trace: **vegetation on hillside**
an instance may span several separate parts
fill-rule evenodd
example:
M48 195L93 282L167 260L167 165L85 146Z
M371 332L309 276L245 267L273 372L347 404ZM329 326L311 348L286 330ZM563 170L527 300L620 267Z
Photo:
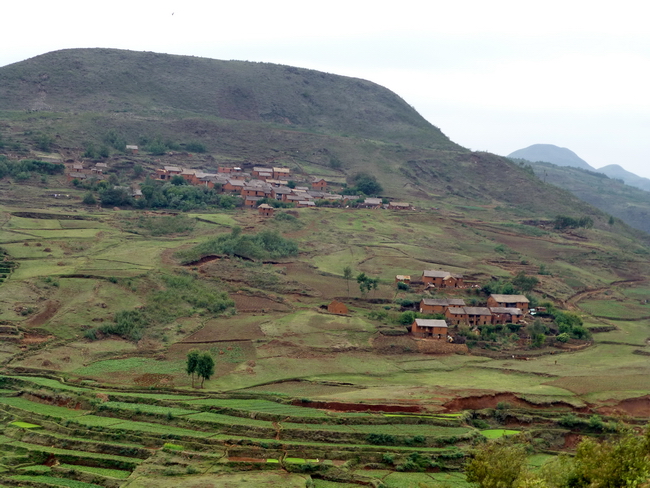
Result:
M243 234L240 227L234 227L230 234L225 234L209 240L188 250L178 252L177 257L185 264L195 262L206 256L213 255L225 255L255 260L274 259L298 255L298 246L296 242L282 237L277 232L265 231L255 234Z

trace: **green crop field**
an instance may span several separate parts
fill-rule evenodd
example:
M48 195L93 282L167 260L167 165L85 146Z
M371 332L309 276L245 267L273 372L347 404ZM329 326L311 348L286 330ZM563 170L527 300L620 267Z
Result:
M66 419L78 417L84 415L89 412L82 410L77 410L40 403L35 402L19 397L0 397L0 405L7 405L38 414L51 417Z

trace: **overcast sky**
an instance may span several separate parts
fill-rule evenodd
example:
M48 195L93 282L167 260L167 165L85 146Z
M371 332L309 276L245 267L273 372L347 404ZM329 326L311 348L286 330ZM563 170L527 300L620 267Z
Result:
M580 0L499 0L411 1L392 2L359 0L311 2L289 0L232 2L183 0L89 2L72 0L33 0L29 2L12 2L2 6L3 28L0 53L0 67L54 50L67 48L102 47L286 64L367 79L393 90L454 141L473 150L485 150L503 155L539 142L570 148L595 168L615 163L641 176L650 177L650 29L648 23L650 4L640 1L597 2Z

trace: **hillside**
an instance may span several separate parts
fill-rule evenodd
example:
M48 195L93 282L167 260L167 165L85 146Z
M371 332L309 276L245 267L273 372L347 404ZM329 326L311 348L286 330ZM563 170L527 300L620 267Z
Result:
M618 179L623 181L627 185L638 188L645 191L650 192L650 179L639 176L626 170L618 165L613 164L598 169L597 171L602 173L613 179Z
M369 82L280 66L98 49L59 51L0 69L0 393L0 485L93 487L268 486L325 488L443 486L469 487L462 466L484 440L525 432L536 463L575 448L577 436L606 436L625 423L637 426L649 419L650 237L554 185L556 178L594 179L592 190L605 195L621 184L600 174L543 163L523 163L458 147L393 94ZM270 214L242 206L244 199L177 177L153 181L165 165L219 171L242 165L241 175L259 164L287 167L296 187L322 175L330 188L341 192L357 171L371 173L385 187L381 195L415 204L407 209L367 208L346 203L300 208L280 201ZM427 337L414 333L416 319L433 320L448 333ZM93 178L73 178L50 160L83 167ZM214 368L188 369L193 351L212 359ZM466 303L460 312L489 318L489 322L469 322L451 308L451 299ZM141 189L120 205L101 200L105 194ZM428 298L449 304L441 316L420 309ZM436 285L425 284L425 269L446 276ZM141 145L137 152L125 152L124 143ZM503 304L484 313L493 297ZM183 87L181 70L195 86ZM324 91L304 97L314 85Z
M156 164L178 164L206 170L221 164L243 164L248 162L288 166L302 172L343 182L356 172L373 173L384 187L385 197L438 207L450 204L499 206L501 211L523 216L548 217L561 213L594 214L594 209L552 186L542 185L535 177L506 158L468 151L452 142L394 93L367 81L286 66L105 49L76 49L53 52L0 68L0 134L14 159L19 157L42 136L52 141L51 150L66 160L81 160L86 148L106 146L108 141L145 145L152 140L167 141L175 150L155 159L143 154L135 160L111 145L109 161L124 168L139 164L152 171ZM207 153L188 158L182 150L190 143L202 143Z
M70 49L46 54L0 68L0 110L43 110L57 112L80 111L84 112L165 114L180 117L192 115L253 122L266 122L288 127L340 135L349 133L359 137L451 149L460 149L395 94L373 82L310 70L274 64L219 60L162 54L105 49Z
M572 151L566 148L562 148L551 144L535 144L526 148L520 149L509 154L508 157L515 159L523 159L532 162L546 162L555 164L559 166L568 166L575 167L587 170L594 170L587 162L583 160Z
M537 162L530 164L539 178L546 182L566 190L570 192L580 199L621 220L634 228L650 233L650 192L639 189L624 183L613 176L611 178L602 173L594 171L587 171L576 168L558 166L553 164Z

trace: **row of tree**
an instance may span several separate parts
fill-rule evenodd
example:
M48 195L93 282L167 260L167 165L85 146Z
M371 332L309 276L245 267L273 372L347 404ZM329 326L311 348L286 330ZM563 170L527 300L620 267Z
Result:
M201 379L200 388L204 388L204 381L209 379L214 375L215 363L211 354L207 351L200 352L198 349L192 349L187 353L186 368L186 372L191 378L192 384L192 388L194 388L195 375Z

